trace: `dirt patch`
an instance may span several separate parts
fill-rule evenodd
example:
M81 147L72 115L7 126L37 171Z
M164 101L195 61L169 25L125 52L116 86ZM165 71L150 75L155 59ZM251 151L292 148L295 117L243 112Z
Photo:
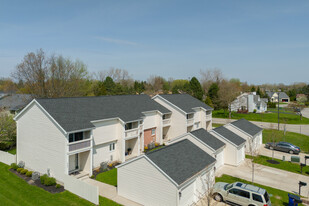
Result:
M9 169L11 172L15 174L22 179L24 179L28 184L36 186L41 188L44 189L44 190L54 194L56 193L60 193L66 190L63 188L65 187L61 186L57 188L54 184L54 186L46 186L42 184L41 183L40 179L34 181L30 178L32 177L26 177L28 176L19 173L13 169Z
M279 164L281 163L275 160L265 160L268 162L272 164Z
M279 200L283 199L282 198L282 197L276 195L275 198Z

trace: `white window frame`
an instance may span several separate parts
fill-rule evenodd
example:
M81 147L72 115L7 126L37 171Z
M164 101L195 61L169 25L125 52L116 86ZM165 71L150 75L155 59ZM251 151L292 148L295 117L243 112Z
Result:
M154 127L151 131L151 136L154 136L156 133L156 129Z
M115 143L110 143L109 146L109 151L111 152L115 151L116 145Z

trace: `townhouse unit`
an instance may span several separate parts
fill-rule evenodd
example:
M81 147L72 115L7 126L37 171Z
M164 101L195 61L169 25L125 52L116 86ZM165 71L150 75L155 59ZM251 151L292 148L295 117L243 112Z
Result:
M163 138L165 142L173 138L194 130L201 128L208 130L212 130L212 112L213 108L212 108L201 101L187 94L167 94L165 95L157 95L153 97L153 101L154 100L172 112L168 115L163 116L164 121L170 123L163 125ZM169 118L166 121L165 118Z
M235 166L239 165L244 161L245 157L245 149L246 139L243 138L237 134L233 132L224 126L221 126L221 127L214 128L216 129L210 131L211 134L226 144L226 147L224 153L224 164Z
M245 148L245 152L250 154L253 153L257 152L260 147L262 146L262 142L263 138L262 133L263 129L257 126L249 121L245 119L240 119L238 120L230 123L224 126L228 129L246 140Z
M118 195L125 197L143 205L181 205L185 206L194 204L196 202L207 193L214 183L214 167L216 160L192 142L186 139L185 139L175 143L142 155L117 166L117 185Z
M144 145L151 141L162 143L164 119L166 120L170 115L171 111L154 101L146 95L121 95L117 96L84 97L70 98L40 99L35 99L26 106L15 118L17 125L17 162L24 161L27 168L43 173L47 173L57 178L62 176L62 174L70 174L76 172L86 173L91 176L93 168L99 167L101 162L108 162L117 161L124 162L128 159L140 155L144 148Z
M201 149L216 159L215 169L219 169L223 164L224 166L224 152L225 146L226 144L217 138L209 132L202 128L195 130L180 136L169 141L168 143L171 144L187 139L189 140Z

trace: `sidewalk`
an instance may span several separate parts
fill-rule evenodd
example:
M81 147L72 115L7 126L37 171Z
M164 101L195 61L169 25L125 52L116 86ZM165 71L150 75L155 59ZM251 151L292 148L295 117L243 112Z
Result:
M122 205L129 206L141 206L141 205L137 203L125 198L118 195L117 192L117 188L111 185L106 184L89 178L85 178L87 179L83 179L82 181L86 182L91 185L98 186L99 188L99 195L107 198Z
M301 190L301 195L308 198L309 197L309 176L306 176L277 169L261 165L256 166L254 182L263 185L275 188L293 193L298 193L298 182L300 181L307 182L308 186L302 187ZM225 174L250 181L252 180L252 171L250 165L250 160L246 159L244 163L237 167L225 165L218 170L216 176L220 176L223 174Z
M290 124L286 124L286 131L298 133L309 135L309 125L304 125ZM263 122L253 121L249 121L251 122L262 128L269 129L276 129L278 128L278 124L276 123ZM237 120L235 119L228 119L216 118L212 118L212 122L215 123L222 124L226 124L232 122ZM284 125L282 124L280 124L280 130L284 131Z

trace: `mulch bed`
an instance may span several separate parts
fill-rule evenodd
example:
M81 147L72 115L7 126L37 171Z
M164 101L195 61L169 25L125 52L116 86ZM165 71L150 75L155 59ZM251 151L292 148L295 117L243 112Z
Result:
M272 164L279 164L281 163L275 160L265 160L268 162Z
M33 181L31 177L26 177L28 176L19 173L13 169L12 168L8 170L12 171L11 172L15 174L22 179L24 179L28 184L36 186L41 188L44 189L44 190L54 194L56 193L60 193L66 190L63 188L65 187L61 186L58 188L57 189L55 185L53 186L46 186L42 184L41 183L40 179Z

